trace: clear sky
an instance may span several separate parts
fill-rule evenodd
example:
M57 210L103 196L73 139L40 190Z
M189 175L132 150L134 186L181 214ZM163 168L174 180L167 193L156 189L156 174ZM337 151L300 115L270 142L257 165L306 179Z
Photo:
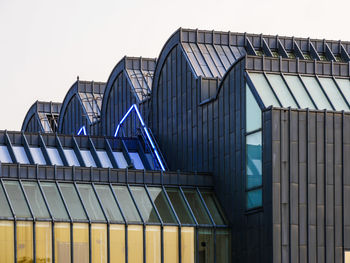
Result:
M0 129L20 130L26 112L36 100L62 102L66 93L79 75L81 80L107 81L109 75L114 66L124 55L150 57L157 57L167 39L178 27L241 32L272 34L339 40L350 40L349 19L350 1L306 0L283 1L279 0L173 0L149 0L145 1L133 0L58 0L0 0L0 89L1 93L0 112Z

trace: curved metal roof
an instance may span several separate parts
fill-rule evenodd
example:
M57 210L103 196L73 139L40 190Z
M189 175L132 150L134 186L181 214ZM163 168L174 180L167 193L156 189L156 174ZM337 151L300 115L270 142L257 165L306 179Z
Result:
M33 130L28 130L32 120L37 123L34 125L38 128L35 132L41 132L48 133L55 132L57 129L57 121L62 104L55 102L50 102L36 101L30 108L27 113L24 119L22 126L21 131L29 131L34 132Z

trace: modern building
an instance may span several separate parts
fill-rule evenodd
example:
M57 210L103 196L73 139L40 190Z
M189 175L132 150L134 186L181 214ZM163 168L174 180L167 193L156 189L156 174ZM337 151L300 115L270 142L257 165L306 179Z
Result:
M171 263L254 262L313 262L350 262L350 42L186 29L179 28L166 42L157 59L125 57L114 68L106 83L76 80L58 111L57 129L43 130L41 125L27 125L40 111L38 105L28 112L21 132L0 132L0 243L0 262L147 262Z

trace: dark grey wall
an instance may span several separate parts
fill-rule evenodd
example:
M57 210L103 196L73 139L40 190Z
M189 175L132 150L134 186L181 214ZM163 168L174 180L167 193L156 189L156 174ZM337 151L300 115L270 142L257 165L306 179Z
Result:
M33 114L28 123L26 126L24 131L27 132L39 132L37 131L43 132L43 130L35 114Z
M153 110L153 116L152 128L157 138L170 170L208 171L213 173L216 193L228 217L232 227L232 251L233 257L232 262L271 262L272 250L271 198L263 198L271 207L247 213L245 205L245 169L244 165L245 147L245 121L244 117L245 79L244 74L245 60L239 61L227 74L219 88L217 95L206 103L201 103L200 98L201 80L195 78L181 48L177 45L170 52L162 67L158 83L154 85L152 102Z
M272 162L270 166L272 171L273 237L273 262L299 262L320 263L343 262L343 248L350 249L350 117L349 113L296 110L286 110L274 109L264 112L264 120L266 135L271 131L272 143L264 148L272 147Z

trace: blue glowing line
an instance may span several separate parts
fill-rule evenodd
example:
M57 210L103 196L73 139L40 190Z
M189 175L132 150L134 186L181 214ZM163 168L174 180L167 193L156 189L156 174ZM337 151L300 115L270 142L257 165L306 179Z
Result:
M78 136L82 134L86 136L87 134L86 128L85 125L81 127L77 133Z
M119 131L121 126L132 110L134 109L136 112L140 122L141 122L142 127L144 130L146 134L146 136L151 145L152 149L154 152L163 172L165 169L157 150L153 141L142 118L140 113L136 105L137 104L133 104L121 120L118 125L115 132L114 137L117 137ZM85 130L85 126L82 127L82 128L84 127Z

